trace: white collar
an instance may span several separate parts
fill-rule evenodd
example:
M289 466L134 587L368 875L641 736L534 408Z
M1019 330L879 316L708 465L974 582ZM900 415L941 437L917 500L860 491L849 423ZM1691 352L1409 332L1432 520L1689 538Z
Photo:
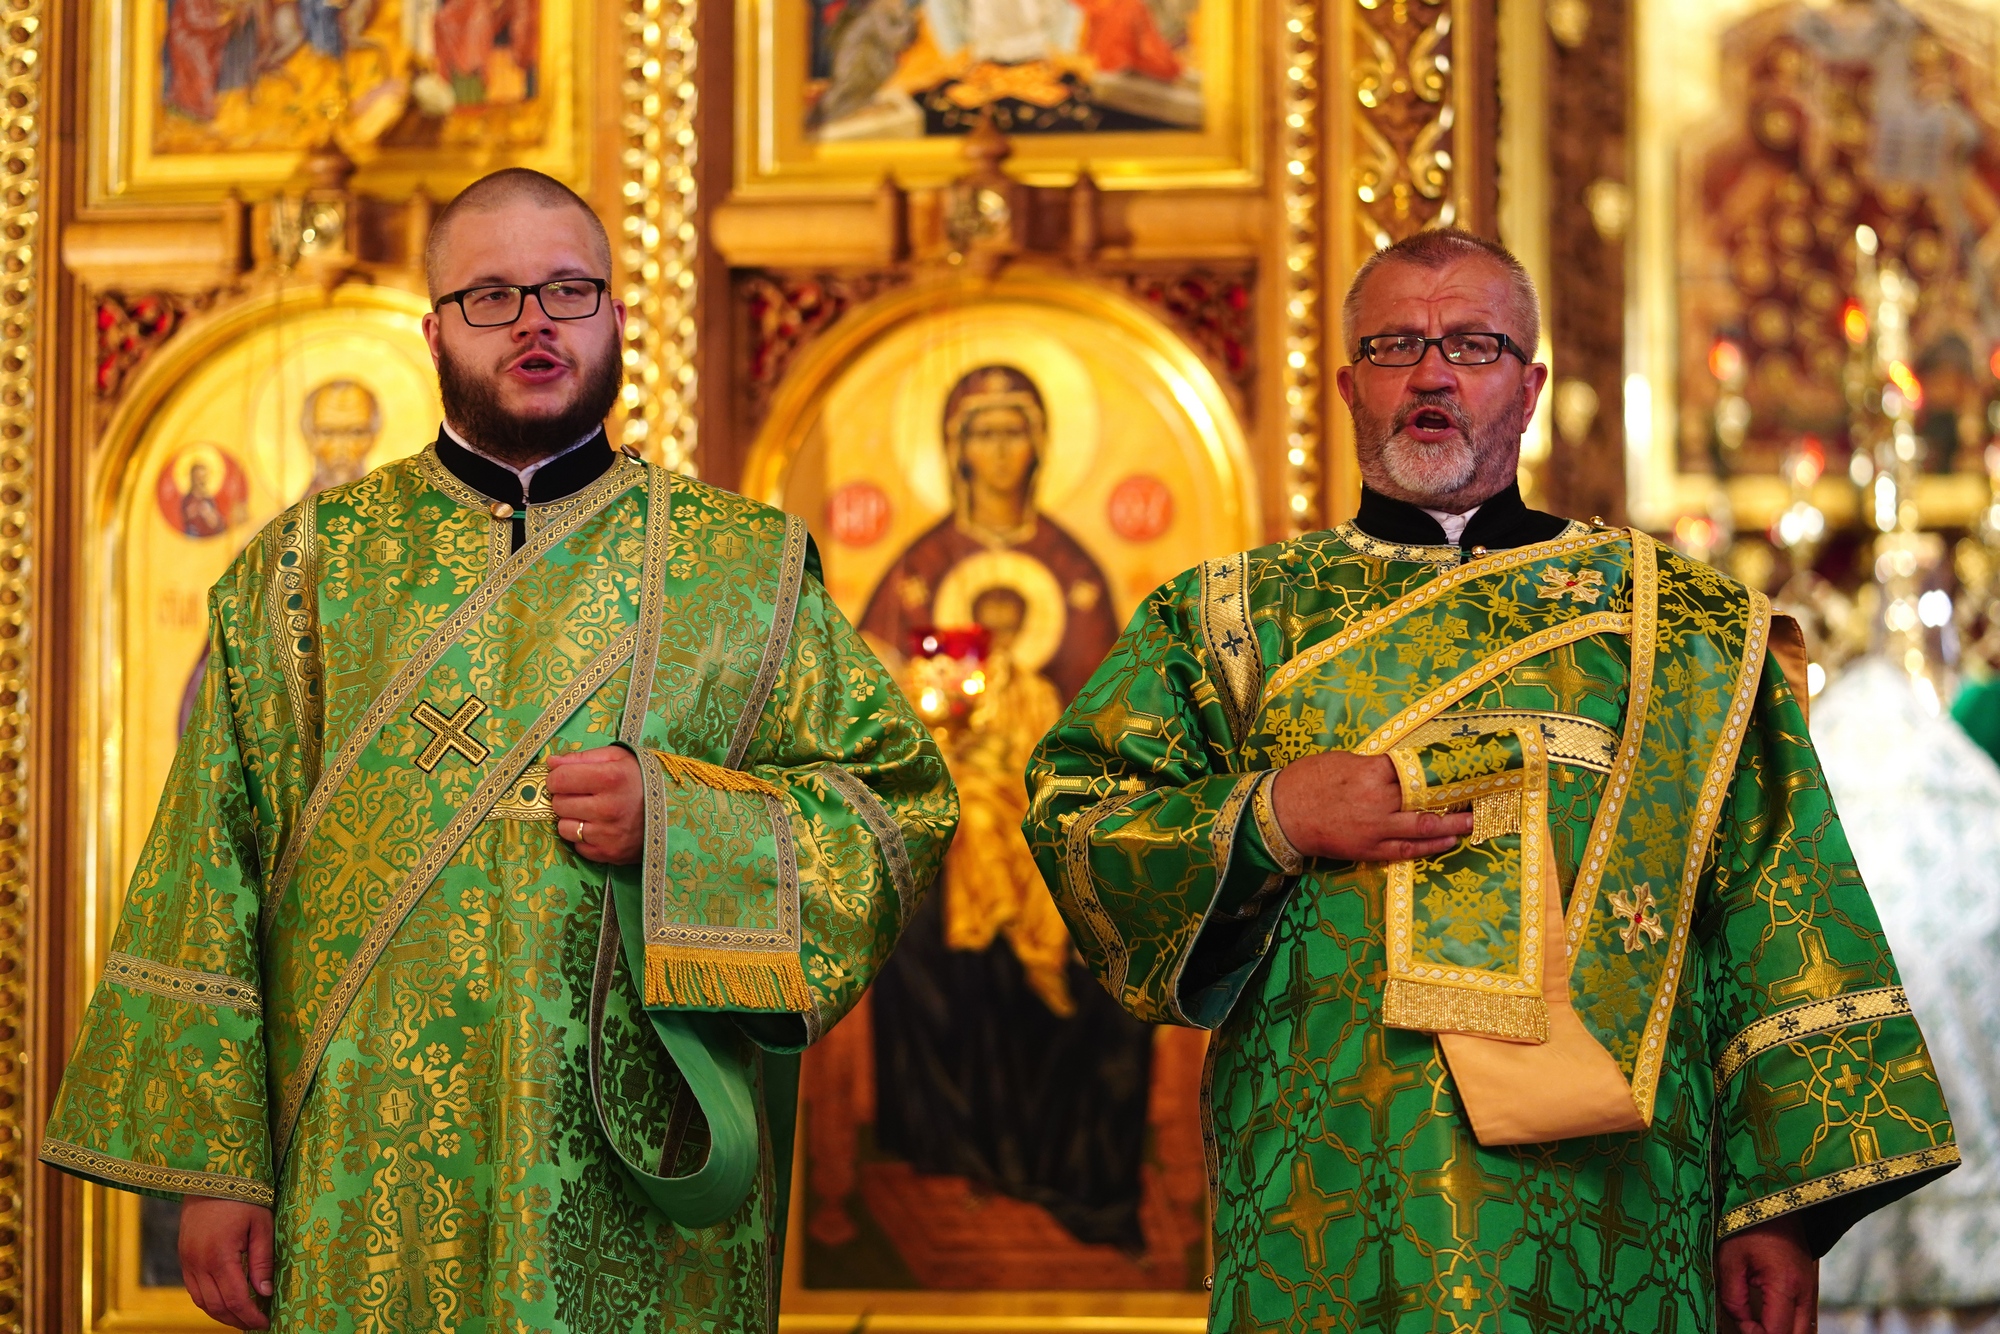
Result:
M1422 511L1438 522L1444 531L1447 543L1454 545L1458 544L1469 522L1481 507L1477 505L1459 515L1427 508Z

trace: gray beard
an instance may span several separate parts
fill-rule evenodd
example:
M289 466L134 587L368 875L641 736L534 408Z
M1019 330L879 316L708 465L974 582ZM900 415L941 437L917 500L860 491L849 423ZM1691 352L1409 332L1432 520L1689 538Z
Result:
M1456 400L1436 399L1428 401L1451 416L1460 433L1457 437L1434 445L1421 442L1357 406L1351 410L1356 433L1357 452L1364 460L1372 454L1388 482L1421 505L1442 504L1476 481L1482 459L1505 453L1509 445L1518 442L1525 425L1518 410L1484 423L1472 423ZM1411 413L1426 404L1421 401L1410 408Z
M1476 474L1478 458L1472 445L1463 435L1434 444L1414 440L1403 432L1397 432L1382 443L1381 464L1391 480L1402 490L1418 496L1439 497L1452 495L1470 483Z

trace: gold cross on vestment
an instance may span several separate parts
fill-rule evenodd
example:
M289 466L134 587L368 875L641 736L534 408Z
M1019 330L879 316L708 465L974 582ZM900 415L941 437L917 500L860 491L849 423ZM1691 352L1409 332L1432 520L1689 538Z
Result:
M1604 592L1604 575L1600 570L1588 569L1578 571L1546 568L1540 574L1541 583L1536 590L1542 600L1561 600L1566 597L1574 603L1597 604Z
M447 753L455 751L474 765L482 764L491 754L490 748L474 739L465 729L488 710L487 704L476 696L469 696L449 717L428 701L420 702L411 713L413 720L432 732L433 736L415 760L416 767L427 773L434 772Z
M1299 1236L1306 1262L1316 1270L1325 1262L1324 1231L1330 1221L1353 1213L1355 1206L1353 1193L1345 1190L1328 1196L1317 1187L1311 1159L1301 1152L1293 1161L1292 1187L1284 1209L1270 1215L1267 1230L1289 1229Z
M1843 966L1831 959L1823 931L1817 926L1806 926L1800 930L1798 937L1799 948L1804 960L1799 972L1789 979L1772 986L1769 993L1776 1000L1806 999L1823 1000L1835 996L1847 985L1865 978L1869 969L1864 965Z
M1453 1236L1461 1242L1477 1236L1479 1208L1488 1201L1505 1201L1512 1196L1511 1182L1486 1172L1478 1161L1476 1148L1469 1137L1460 1136L1455 1153L1441 1169L1418 1175L1416 1185L1421 1189L1441 1195L1451 1211Z
M1462 1277L1457 1285L1450 1290L1449 1297L1460 1301L1464 1310L1471 1310L1474 1300L1484 1296L1484 1289L1474 1285L1469 1277Z
M1627 921L1619 934L1627 954L1646 948L1649 943L1663 939L1666 933L1655 912L1650 884L1642 883L1635 886L1630 894L1615 891L1608 900L1614 915Z

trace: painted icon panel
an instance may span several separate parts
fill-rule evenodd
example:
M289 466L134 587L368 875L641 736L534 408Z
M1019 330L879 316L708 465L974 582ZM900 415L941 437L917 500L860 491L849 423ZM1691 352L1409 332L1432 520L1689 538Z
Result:
M1241 435L1213 376L1173 335L1122 299L1080 284L1021 278L980 295L899 294L849 318L780 391L750 482L808 520L821 543L829 591L900 680L944 747L962 800L961 828L941 875L864 1006L808 1053L802 1093L802 1162L788 1310L1003 1311L1020 1293L1058 1291L1065 1313L1126 1312L1144 1294L1162 1316L1198 1312L1207 1269L1207 1203L1197 1100L1204 1034L1143 1024L1124 1014L1083 966L1018 829L1028 805L1022 775L1031 749L1099 663L1143 597L1201 558L1254 544L1252 499Z
M183 332L202 353L159 368L134 393L150 410L130 414L112 430L105 493L109 560L102 571L112 612L99 692L110 788L98 839L106 854L99 886L98 920L111 921L158 805L172 756L209 663L208 590L266 522L307 494L354 480L375 466L414 453L434 437L439 419L436 380L420 330L421 298L379 289L353 299L280 301L269 319L242 320L231 337ZM178 1204L99 1190L103 1202L103 1287L113 1308L170 1327L207 1327L182 1292L177 1252Z

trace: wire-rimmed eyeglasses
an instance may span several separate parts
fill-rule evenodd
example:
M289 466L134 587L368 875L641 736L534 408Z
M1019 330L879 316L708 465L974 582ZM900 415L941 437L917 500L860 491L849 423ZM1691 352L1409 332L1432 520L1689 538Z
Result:
M546 317L555 320L576 320L590 317L598 312L608 280L593 278L562 278L536 285L485 285L444 294L434 302L434 310L452 303L459 304L467 324L476 327L495 327L513 323L521 316L527 296L533 293Z
M1403 368L1418 365L1432 346L1438 347L1445 361L1455 366L1478 366L1496 363L1503 353L1511 353L1525 364L1532 362L1531 356L1506 334L1497 332L1470 331L1450 333L1439 337L1425 337L1413 334L1379 334L1359 339L1359 355L1377 366Z

